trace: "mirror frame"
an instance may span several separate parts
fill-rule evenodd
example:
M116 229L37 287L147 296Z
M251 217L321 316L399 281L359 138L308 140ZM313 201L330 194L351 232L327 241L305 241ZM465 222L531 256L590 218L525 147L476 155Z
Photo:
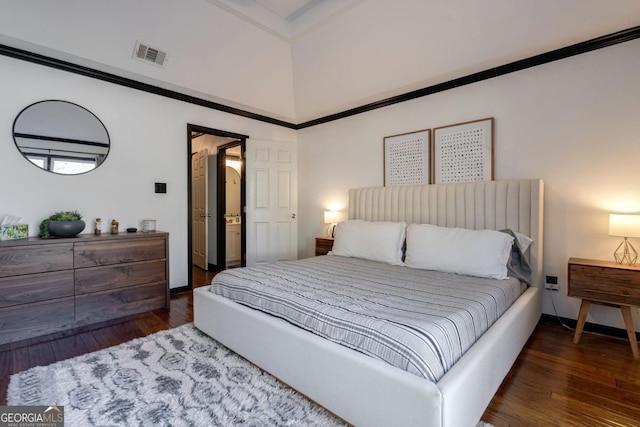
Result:
M63 175L67 176L80 175L90 172L102 165L108 156L111 148L111 142L109 134L103 122L94 114L89 110L79 105L72 102L61 100L52 99L35 102L29 105L20 111L13 122L12 135L17 149L29 163L44 171L58 175ZM82 110L81 119L89 119L93 118L96 122L91 124L97 129L104 130L104 135L100 135L99 139L106 138L106 142L70 138L62 136L48 135L21 132L20 120L24 113L30 109L46 103L63 103L76 108ZM86 146L93 147L106 148L106 153L86 153L100 155L101 160L96 159L94 167L86 171L74 173L63 173L52 170L53 164L53 160L57 159L74 160L92 160L92 157L83 158L77 156L51 155L51 149L36 147L32 149L43 151L31 153L25 150L18 141L21 138L39 141L48 141L66 144L80 144ZM37 164L29 158L29 155L46 159L44 167ZM73 123L66 123L65 126L73 126ZM44 151L49 150L48 155ZM81 151L75 153L84 153Z

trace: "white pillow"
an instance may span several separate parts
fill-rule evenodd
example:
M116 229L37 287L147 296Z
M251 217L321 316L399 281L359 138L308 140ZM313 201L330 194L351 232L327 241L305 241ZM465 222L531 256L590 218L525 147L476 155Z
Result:
M407 230L407 241L405 261L406 265L413 268L433 270L488 278L507 279L507 264L512 248L513 237L505 233L494 230L473 230L458 228L447 228L424 224L411 224Z
M337 224L334 233L334 244L330 254L348 257L353 257L394 264L402 264L402 248L404 243L406 231L406 222L371 222L359 220L351 220Z

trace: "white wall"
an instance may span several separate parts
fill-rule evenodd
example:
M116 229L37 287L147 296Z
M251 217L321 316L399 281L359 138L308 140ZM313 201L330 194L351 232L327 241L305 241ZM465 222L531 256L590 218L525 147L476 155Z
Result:
M105 224L116 218L122 230L133 225L139 227L142 218L157 218L157 229L170 232L170 287L186 286L187 282L187 175L188 162L186 123L248 135L262 140L295 141L296 135L294 131L107 83L9 58L0 56L0 180L2 187L0 202L0 213L19 215L29 224L31 235L36 235L41 220L58 210L80 210L88 224L100 216ZM108 130L111 140L111 149L106 161L97 169L81 176L64 176L47 173L28 163L17 150L12 138L13 120L22 109L34 102L47 99L60 99L76 103L86 108L99 117ZM154 185L157 181L167 183L167 194L154 194ZM91 232L90 224L86 231Z
M495 120L495 179L542 178L545 182L545 219L544 274L559 276L560 292L544 291L544 313L553 314L552 295L560 316L576 319L580 301L566 296L567 288L566 265L569 257L578 257L612 260L612 254L621 239L608 236L608 213L613 212L640 212L640 41L636 40L589 53L333 122L299 131L299 257L313 256L313 239L326 233L321 214L327 208L346 208L348 188L383 185L383 154L382 141L384 136L493 116ZM601 306L592 308L588 321L623 328L620 310ZM640 329L640 317L636 311L636 328ZM640 247L640 239L631 239L636 247Z
M58 0L52 1L23 0L19 1L2 1L0 17L0 43L21 48L164 87L245 109L289 119L294 117L291 47L289 43L246 22L204 0L109 0ZM161 68L132 58L136 40L170 53L165 67Z
M640 3L636 0L617 0L613 3L596 0L486 0L480 1L458 0L364 0L356 3L333 19L295 39L293 43L293 70L296 113L298 120L304 121L341 111L391 96L443 82L472 73L635 26L640 22Z

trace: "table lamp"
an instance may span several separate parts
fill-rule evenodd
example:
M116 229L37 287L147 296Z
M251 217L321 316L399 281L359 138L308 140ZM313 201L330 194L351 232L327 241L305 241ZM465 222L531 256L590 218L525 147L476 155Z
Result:
M623 240L614 252L614 258L618 264L624 264L632 265L636 263L638 255L635 249L628 240L629 237L640 237L640 215L618 214L610 214L609 221L609 235L623 237Z
M335 226L340 221L341 217L341 213L337 211L324 211L324 223L329 225L327 229L327 237L333 237L333 234Z

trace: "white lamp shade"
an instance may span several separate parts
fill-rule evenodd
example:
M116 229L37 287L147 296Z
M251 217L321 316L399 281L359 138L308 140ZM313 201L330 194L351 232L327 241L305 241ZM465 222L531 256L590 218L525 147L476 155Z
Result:
M341 213L338 211L324 211L324 223L327 224L335 224L341 221Z
M623 237L640 237L640 215L618 214L610 214L609 223L609 235Z

